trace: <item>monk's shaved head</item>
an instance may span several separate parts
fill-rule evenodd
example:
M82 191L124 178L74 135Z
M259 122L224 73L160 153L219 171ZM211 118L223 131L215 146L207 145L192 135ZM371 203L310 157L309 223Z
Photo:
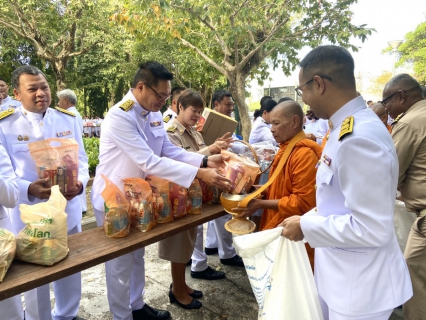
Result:
M386 126L388 119L388 113L384 107L381 103L374 103L370 108L371 110L375 112L377 116L381 119L381 120Z
M294 101L284 101L277 105L270 113L271 127L271 131L277 143L284 143L294 137L298 133L302 130L303 126L303 121L304 115L301 105Z
M302 108L298 102L294 101L288 101L290 100L282 102L275 107L272 112L276 112L276 115L287 118L291 118L294 116L298 116L300 120L300 130L302 130L303 124L304 113Z

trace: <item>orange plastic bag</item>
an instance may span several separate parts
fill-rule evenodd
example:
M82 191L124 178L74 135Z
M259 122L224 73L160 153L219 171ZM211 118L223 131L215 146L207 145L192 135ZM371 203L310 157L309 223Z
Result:
M151 187L148 182L147 182L141 178L127 178L122 180L124 183L124 194L129 203L130 222L131 228L135 229L141 232L145 232L151 230L156 224L155 218L152 209L152 191Z
M214 204L220 203L220 197L221 191L217 188L216 187L207 185L204 181L200 179L199 181L202 193L202 201L203 203Z
M202 212L202 200L203 200L201 187L198 179L194 179L188 191L187 212L187 214L201 214Z
M39 178L50 178L48 186L58 185L62 193L70 192L74 187L75 189L78 181L78 153L79 147L77 141L72 138L51 138L45 140L29 143L28 147L31 155L36 164L38 174Z
M245 194L249 192L260 171L259 165L254 162L246 157L239 156L227 150L222 150L221 153L224 156L229 156L230 158L225 161L225 166L219 169L219 172L225 176L232 183L230 192L234 194Z
M102 175L101 176L105 181L105 187L101 195L104 200L104 231L106 235L110 238L119 238L127 236L129 233L130 226L129 211L129 203L126 198L117 186L110 180L106 176Z
M169 192L169 181L155 176L148 176L145 180L150 184L152 191L152 211L154 214L157 223L165 223L173 221L173 216L171 208L171 204Z
M172 211L173 217L174 219L179 218L181 218L187 215L187 201L188 199L187 194L188 190L184 187L172 182L170 182L170 199L172 206Z

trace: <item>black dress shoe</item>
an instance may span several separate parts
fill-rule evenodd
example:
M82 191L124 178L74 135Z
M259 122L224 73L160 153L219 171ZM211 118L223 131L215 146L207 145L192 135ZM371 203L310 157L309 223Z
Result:
M191 266L192 262L192 259L190 259L186 264L186 266Z
M241 257L237 255L234 256L234 257L226 259L220 259L220 262L225 265L233 266L244 267L244 265L243 261Z
M218 248L209 248L205 247L204 252L205 250L206 255L213 255L218 253Z
M175 303L179 306L185 309L199 309L202 305L203 304L199 301L193 298L193 299L190 304L183 304L178 301L171 290L169 292L169 299L170 303Z
M150 307L149 305L145 304L143 308L141 309L136 310L132 311L133 319L134 320L165 320L170 318L170 312L166 310L161 310Z
M202 291L197 290L193 289L193 292L189 294L188 295L195 299L199 299L203 297L203 295ZM170 284L170 291L172 288L172 284Z
M207 269L204 270L199 272L191 271L191 276L192 278L208 280L217 280L225 278L225 273L220 271L217 271L208 266Z

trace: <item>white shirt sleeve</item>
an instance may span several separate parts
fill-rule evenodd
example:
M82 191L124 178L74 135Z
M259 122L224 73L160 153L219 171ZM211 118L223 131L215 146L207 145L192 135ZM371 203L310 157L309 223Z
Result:
M19 195L19 189L17 183L17 177L16 177L9 157L4 147L0 145L0 207L3 206L9 208L15 207L18 201Z

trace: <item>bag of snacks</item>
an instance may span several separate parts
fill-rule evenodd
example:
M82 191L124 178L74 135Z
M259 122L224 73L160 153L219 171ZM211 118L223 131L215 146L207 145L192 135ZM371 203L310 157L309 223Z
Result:
M221 190L213 186L211 186L207 185L204 181L200 179L199 181L202 193L202 201L203 203L214 204L220 203L220 198Z
M119 238L127 236L129 233L130 228L129 209L129 203L126 198L117 186L110 180L106 176L102 175L101 176L105 181L105 187L101 195L104 200L104 231L107 237L112 238Z
M78 180L78 153L79 147L77 141L72 138L52 138L44 140L30 143L29 142L28 147L31 155L36 164L38 174L39 178L50 178L48 186L58 185L62 193L66 193L75 188Z
M126 198L129 202L130 224L131 228L135 229L141 232L145 232L151 230L156 224L154 215L152 211L152 192L151 187L146 181L141 178L127 178L122 180L124 183L124 194Z
M21 220L27 225L18 234L16 238L17 250L16 257L19 260L42 265L52 265L60 261L66 257L69 251L67 240L68 231L67 224L67 216L65 209L67 202L59 190L59 186L56 185L51 188L51 195L48 201L39 203L32 205L21 204L19 208L21 215Z
M188 214L201 214L202 212L202 200L203 200L201 188L200 183L198 179L194 179L189 189L188 190L187 213Z
M173 218L175 219L177 218L181 218L187 215L187 201L188 199L187 194L188 190L184 187L172 182L170 182L170 202L171 200Z
M11 232L5 229L0 228L0 281L1 283L14 258L16 253L16 244L15 235Z
M219 169L220 173L224 175L228 179L231 181L231 193L236 194L245 194L249 192L260 171L260 166L248 158L243 156L239 156L227 150L222 150L221 153L224 156L229 156L229 159L225 161L225 166Z
M152 210L156 219L156 223L164 223L169 222L173 220L173 216L171 208L171 203L169 193L169 181L155 176L148 176L145 180L150 184L152 191Z

